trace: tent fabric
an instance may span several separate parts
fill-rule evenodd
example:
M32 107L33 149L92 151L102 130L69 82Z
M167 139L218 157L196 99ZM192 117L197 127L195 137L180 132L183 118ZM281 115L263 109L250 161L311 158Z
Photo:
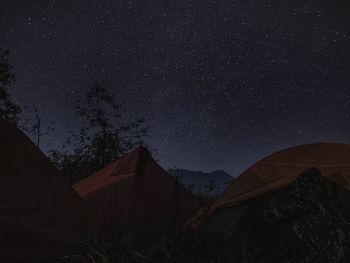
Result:
M77 183L74 188L85 201L92 217L97 226L111 226L137 220L146 221L163 221L171 219L184 220L189 213L194 209L198 202L197 198L188 190L156 163L146 148L139 146L132 151L106 167Z
M287 149L276 153L269 156L249 168L238 177L232 181L228 187L214 203L210 209L209 214L211 214L218 209L235 206L245 201L256 197L266 193L283 187L291 183L303 172L309 168L313 167L317 168L328 181L334 183L335 191L344 196L344 198L348 198L348 195L344 195L344 191L346 192L350 190L350 145L329 143L316 143Z
M35 262L41 260L55 258L69 251L82 236L83 232L84 209L83 202L61 175L51 164L42 152L21 132L13 126L0 119L0 226L1 262Z

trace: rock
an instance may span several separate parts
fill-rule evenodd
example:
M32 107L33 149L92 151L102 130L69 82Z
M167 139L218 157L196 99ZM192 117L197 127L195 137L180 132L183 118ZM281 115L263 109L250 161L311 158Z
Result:
M247 215L241 219L246 221L239 230L240 236L244 235L246 242L244 248L248 254L265 262L284 262L290 260L289 262L341 262L350 257L349 250L349 226L350 221L344 208L339 204L337 200L329 195L326 190L324 180L317 169L313 168L301 174L295 182L281 189L275 191L263 197L259 198L257 208L247 216Z

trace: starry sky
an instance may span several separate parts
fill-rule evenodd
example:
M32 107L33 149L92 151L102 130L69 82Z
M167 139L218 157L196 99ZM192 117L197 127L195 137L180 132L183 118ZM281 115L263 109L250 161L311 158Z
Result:
M78 128L79 124L74 114L75 101L83 96L95 80L101 81L127 107L126 120L145 117L151 128L148 142L159 151L156 157L165 168L173 166L195 170L211 171L222 168L234 176L264 156L278 150L295 145L321 141L350 143L350 3L345 0L169 0L83 0L30 1L0 0L0 46L11 51L11 60L17 80L10 88L14 99L24 105L37 105L42 114L44 123L56 122L56 130L44 138L45 144L58 145L65 138L68 129Z

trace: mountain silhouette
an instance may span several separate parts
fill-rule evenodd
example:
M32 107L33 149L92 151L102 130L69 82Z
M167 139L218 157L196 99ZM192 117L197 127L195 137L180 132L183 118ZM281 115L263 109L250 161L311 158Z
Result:
M216 170L212 172L208 173L200 171L192 171L184 169L170 169L169 172L172 175L178 178L179 181L188 188L191 189L194 194L206 194L212 196L218 195L225 189L227 185L233 178L229 174L222 170Z

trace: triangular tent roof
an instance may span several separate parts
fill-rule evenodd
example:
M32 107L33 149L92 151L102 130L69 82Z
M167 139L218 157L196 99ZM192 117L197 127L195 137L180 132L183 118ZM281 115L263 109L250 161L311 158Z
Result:
M218 209L237 205L245 201L276 189L284 187L292 182L303 172L309 168L314 167L321 171L323 176L345 189L350 190L350 145L329 143L316 143L287 149L273 154L265 158L249 168L238 177L234 179L228 187L214 203L209 211L212 213Z
M194 208L197 203L197 199L173 177L164 170L151 156L147 149L139 145L133 150L108 166L77 183L74 187L79 194L86 202L87 206L98 225L112 225L126 222L132 220L142 220L147 221L171 219L173 216L182 219Z
M110 184L135 176L144 172L144 167L145 163L152 160L146 148L141 147L137 147L131 152L125 155L121 158L77 183L74 187L81 197L83 197Z
M69 250L81 238L83 225L83 202L45 156L23 133L13 126L0 119L0 226L1 262L25 262L38 261L44 258L53 258Z

